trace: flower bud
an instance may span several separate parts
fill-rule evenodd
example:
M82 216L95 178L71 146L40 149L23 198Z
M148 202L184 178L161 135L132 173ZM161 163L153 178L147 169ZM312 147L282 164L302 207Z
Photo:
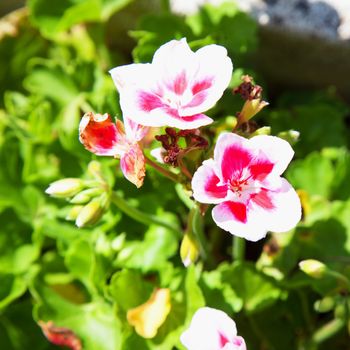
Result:
M252 134L249 136L251 137L259 135L270 135L271 133L271 127L267 126L263 126L265 127L262 127L258 129Z
M180 250L180 255L183 263L185 267L187 267L196 262L199 256L200 251L199 244L194 235L186 232L181 243Z
M46 189L46 193L53 197L61 198L65 198L74 196L84 188L84 181L78 178L66 178L54 182L50 184L50 186Z
M84 206L79 213L77 217L75 222L77 227L84 227L86 226L95 224L102 216L104 211L104 207L101 202L100 198L96 199L94 199Z
M263 101L259 98L251 100L246 100L243 107L241 112L239 113L239 117L240 123L243 123L248 121L264 108L264 107L268 105L268 102L264 101Z
M82 205L76 205L72 207L66 216L65 219L71 221L75 221L77 218L79 214L83 207Z
M313 259L309 259L299 262L299 268L305 273L311 277L318 279L324 277L327 269L327 266L321 262L317 260Z
M285 131L278 133L278 137L279 137L285 140L291 144L292 145L294 145L299 139L300 134L298 131L294 130L287 130L289 131Z
M89 188L91 189L87 189L80 192L76 195L70 200L70 203L75 204L84 204L91 200L94 197L101 194L103 190L101 189L103 188Z
M334 309L335 305L335 300L333 297L327 296L322 299L316 301L314 305L314 308L317 312L322 313L328 312Z

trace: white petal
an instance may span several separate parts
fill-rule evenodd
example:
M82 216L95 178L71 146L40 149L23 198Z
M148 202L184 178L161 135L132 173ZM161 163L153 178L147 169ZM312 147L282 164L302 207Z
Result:
M282 189L277 192L270 192L275 208L271 213L268 223L268 227L269 231L278 232L284 232L288 231L292 229L297 225L301 218L301 205L300 200L297 194L291 185L283 178L281 178L282 184Z
M215 173L215 164L213 160L214 159L210 159L203 162L203 163L197 170L194 174L191 185L193 192L193 196L195 200L201 203L216 204L222 202L226 196L227 192L227 189L221 189L217 187L215 179L217 179L219 183L220 180Z
M133 64L125 65L114 68L109 71L113 80L113 81L119 92L121 92L124 88L132 86L143 86L149 84L154 88L154 72L151 64L148 63L144 64Z
M260 208L256 208L256 210L247 210L247 222L242 222L236 219L234 215L226 208L224 204L219 204L214 207L212 211L212 216L214 221L218 226L224 230L229 232L234 235L244 238L250 241L257 241L265 237L268 230L266 226L268 222L269 218L266 211L261 210Z
M227 55L227 51L224 47L217 45L208 45L198 50L195 54L199 67L199 68L191 83L192 86L203 81L210 80L212 85L204 91L205 95L203 102L193 106L184 107L181 111L180 115L191 115L204 112L213 107L223 94L231 79L233 67L231 59Z
M220 349L219 338L219 332L230 340L236 336L237 332L235 323L227 314L222 311L207 307L205 307L198 310L193 317L189 328L182 334L180 339L183 345L189 350L213 350Z
M198 63L196 59L195 54L190 48L185 38L179 40L173 40L161 46L155 53L152 62L152 64L155 68L164 82L169 82L173 80L179 73L185 72L188 80L195 74L198 69Z
M292 159L294 154L294 152L292 148L288 142L278 137L265 135L260 135L250 138L249 143L250 147L260 149L266 156L274 165L273 172L277 175L281 175L285 170Z

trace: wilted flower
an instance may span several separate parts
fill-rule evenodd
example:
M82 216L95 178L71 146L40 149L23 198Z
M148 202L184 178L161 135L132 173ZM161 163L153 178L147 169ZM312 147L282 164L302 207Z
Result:
M127 319L130 324L135 327L136 332L141 336L145 338L152 338L156 336L159 327L163 324L167 317L169 313L171 308L170 295L170 289L165 288L155 290L148 301L141 305L135 308L128 310L127 315Z
M84 115L80 123L79 129L80 141L87 150L97 155L112 156L120 159L120 164L122 172L127 179L138 187L142 186L145 173L145 161L143 153L138 143L144 136L148 129L135 123L127 118L124 118L124 124L118 120L114 124L109 114L94 114L90 112Z
M237 331L235 322L225 313L219 310L207 307L204 307L197 310L193 317L189 328L182 334L180 339L182 344L189 350L246 350L245 340L241 336L237 336Z
M208 45L193 53L185 39L173 40L160 47L155 53L151 64L132 64L114 68L110 72L120 95L120 102L123 113L140 125L155 126L170 126L182 129L191 129L210 124L213 120L202 113L213 107L229 84L232 73L232 63L224 47L216 45Z
M283 232L290 230L299 222L301 215L301 207L299 198L292 186L284 178L280 177L290 162L294 153L289 143L277 137L264 135L255 136L249 140L232 133L224 133L219 136L214 152L214 159L210 159L203 162L194 175L192 182L193 196L199 202L217 204L212 211L213 219L219 227L233 234L255 242L264 237L268 231Z

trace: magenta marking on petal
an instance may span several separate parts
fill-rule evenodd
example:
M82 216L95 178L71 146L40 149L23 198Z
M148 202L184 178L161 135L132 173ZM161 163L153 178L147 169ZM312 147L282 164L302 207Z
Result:
M206 91L202 91L193 96L192 100L187 104L184 106L183 107L183 108L187 108L196 107L203 103L207 97L207 95L208 95Z
M227 343L230 343L229 339L223 334L219 331L219 344L222 349Z
M221 204L222 206L232 214L236 220L242 222L242 223L246 223L247 221L247 209L245 204L238 202L233 202L229 201L231 202L225 202Z
M139 106L143 111L148 112L160 107L163 107L164 105L161 100L160 97L155 94L142 91L139 94L138 98Z
M187 87L187 80L185 72L184 71L178 75L175 79L173 86L173 91L178 95L182 95L186 89Z
M262 188L260 192L256 193L251 196L251 200L256 204L264 209L269 210L273 210L275 207L272 200L269 195L267 190L263 188Z
M230 180L233 178L238 178L241 176L243 169L247 168L252 159L252 155L246 150L238 145L231 145L225 149L222 159L221 167L222 171L222 175L225 180Z
M253 179L257 179L261 181L266 178L267 175L270 174L273 169L274 166L275 165L268 161L260 161L258 162L249 166L249 167L251 175Z
M244 342L243 338L239 336L237 336L233 339L232 344L233 344L237 346L241 346Z
M212 86L212 80L214 79L208 79L201 81L197 82L193 85L191 91L192 89L192 94L195 95L200 92L209 88Z
M220 181L220 179L214 174L212 174L212 175L208 177L207 182L206 182L204 187L205 191L209 195L216 198L225 198L227 194L227 186L218 186L218 184Z

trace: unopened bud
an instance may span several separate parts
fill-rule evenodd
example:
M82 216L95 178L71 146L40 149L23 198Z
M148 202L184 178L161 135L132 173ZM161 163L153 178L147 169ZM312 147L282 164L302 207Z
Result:
M198 241L196 239L193 234L185 233L185 234L181 243L180 250L180 256L185 267L187 267L196 262L199 256L200 250Z
M98 221L102 216L104 211L104 207L103 207L100 199L94 199L91 201L83 207L77 217L75 222L78 227L84 227L90 225L92 225Z
M93 160L95 161L91 161L88 165L88 173L93 177L99 180L101 180L103 179L102 172L102 168L101 164L97 161Z
M78 178L66 178L54 182L50 184L50 186L46 189L46 193L53 197L61 198L65 198L74 196L84 188L84 181Z
M90 188L92 189L87 189L80 192L76 195L70 200L70 203L75 204L84 204L91 200L94 197L101 194L103 190L101 189L103 188Z
M267 126L263 126L265 127L262 127L258 129L252 134L251 133L250 137L261 135L270 135L271 133L271 127Z
M298 131L294 130L289 130L287 131L279 132L277 136L285 140L291 144L292 145L296 143L299 140L300 134Z
M119 252L123 247L126 239L126 235L127 234L123 233L119 235L112 241L111 246L114 251Z
M239 117L240 123L243 123L248 121L264 108L269 103L258 98L256 99L250 100L246 100L243 107L241 112L239 113Z
M79 214L83 207L82 205L76 205L72 207L66 216L65 219L69 221L75 221L77 218Z
M333 297L327 296L322 299L316 301L314 305L315 310L320 313L323 313L328 312L334 309L335 305L335 300Z
M299 268L305 273L311 277L318 279L322 278L325 274L327 269L327 266L321 262L317 260L313 259L308 259L300 262L299 263Z

